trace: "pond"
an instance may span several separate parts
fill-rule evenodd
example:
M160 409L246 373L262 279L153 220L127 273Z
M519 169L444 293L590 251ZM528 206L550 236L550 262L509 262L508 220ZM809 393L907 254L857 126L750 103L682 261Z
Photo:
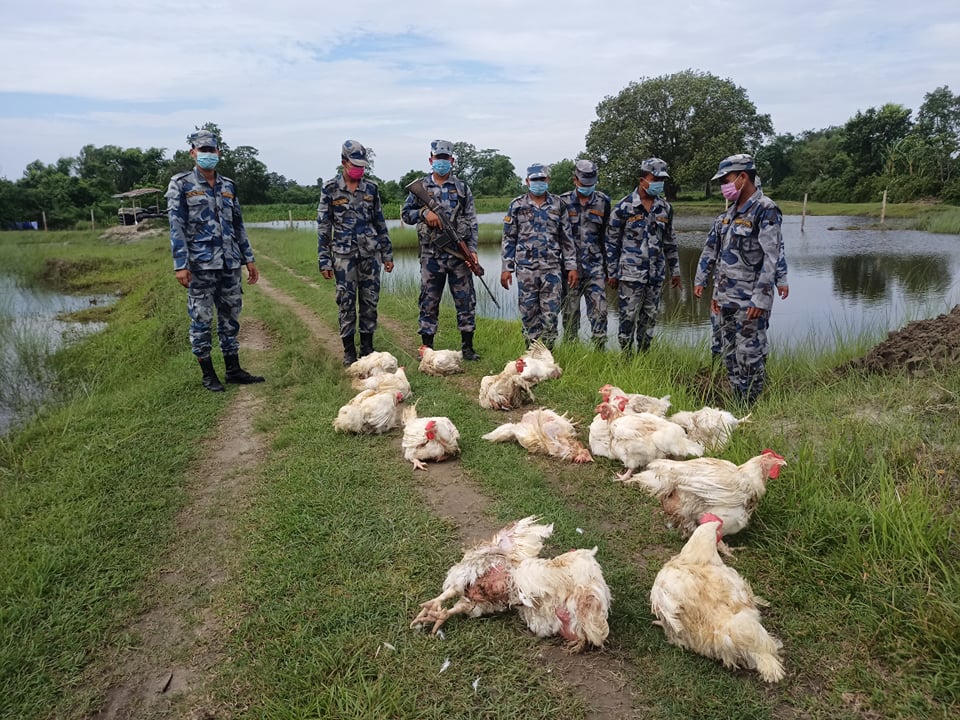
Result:
M775 298L769 334L772 347L829 349L845 338L882 334L911 320L937 316L960 302L960 236L891 229L877 230L872 219L823 216L806 218L802 234L800 216L785 216L782 226L789 268L790 296L785 300ZM692 295L692 280L710 221L699 217L677 220L683 289L666 289L657 335L681 342L695 342L709 335L709 297L697 299ZM486 271L485 280L502 307L499 311L478 284L478 315L515 320L518 316L515 284L508 293L499 286L500 259L498 246L481 246L480 261ZM384 276L384 289L418 282L419 266L415 251L397 253L394 273ZM615 344L617 321L615 304L611 304L608 322L611 347ZM444 294L444 312L454 312L448 293ZM580 331L585 337L590 325L583 318Z
M115 301L116 297L107 295L87 296L66 295L21 286L15 278L0 274L0 406L0 437L4 436L14 424L36 411L48 395L55 379L47 364L47 358L66 344L86 335L100 331L104 327L104 323L80 323L63 320L62 315L97 304L109 304Z

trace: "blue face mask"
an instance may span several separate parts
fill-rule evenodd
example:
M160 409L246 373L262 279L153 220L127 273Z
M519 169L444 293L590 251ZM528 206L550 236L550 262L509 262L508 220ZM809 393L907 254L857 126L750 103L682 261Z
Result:
M664 181L657 181L655 182L650 182L645 189L646 194L652 197L659 197L663 195L664 189Z
M592 185L588 186L577 186L577 192L585 196L590 196L595 191L596 185Z
M211 170L215 168L219 161L219 157L217 153L197 152L197 165L202 169L207 170Z
M452 168L452 163L450 160L437 158L432 163L432 169L438 176L445 176L451 172Z
M531 180L529 183L529 192L535 196L542 196L548 191L548 182L543 180Z

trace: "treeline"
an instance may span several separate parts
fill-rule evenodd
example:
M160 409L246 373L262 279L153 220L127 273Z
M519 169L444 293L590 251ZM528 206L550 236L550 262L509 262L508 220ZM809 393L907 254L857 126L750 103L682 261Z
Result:
M585 148L575 156L592 158L600 167L602 188L617 198L635 187L640 160L655 155L669 162L673 183L667 187L669 197L711 194L710 178L721 158L739 151L755 154L766 191L776 198L799 200L806 194L816 202L877 202L885 189L891 203L930 199L960 205L960 98L945 85L927 93L917 112L895 102L858 112L843 125L794 134L775 134L770 115L759 113L743 88L706 72L690 70L631 83L617 95L604 97L587 132ZM115 222L119 202L110 196L144 186L165 189L171 175L193 166L188 151L179 149L169 158L165 150L86 145L76 157L62 158L50 165L34 160L16 182L0 178L0 229L21 221L38 221L44 212L51 228L65 228L89 221L91 208L98 222ZM231 147L221 141L222 159L218 170L235 180L243 205L311 206L318 202L322 177L311 185L302 185L268 169L254 146ZM524 189L512 160L495 149L480 149L463 141L455 143L458 175L468 182L475 196L513 197ZM377 179L385 203L400 203L405 197L404 186L424 172L412 169L398 180ZM573 159L556 159L550 189L561 193L572 188ZM215 123L202 125L224 139Z

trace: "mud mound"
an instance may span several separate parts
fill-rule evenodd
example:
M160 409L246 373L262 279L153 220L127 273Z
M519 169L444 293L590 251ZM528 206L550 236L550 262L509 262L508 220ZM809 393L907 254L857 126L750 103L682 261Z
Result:
M147 220L141 221L138 225L123 226L119 225L107 229L100 235L101 239L109 243L120 244L133 242L163 236L168 230L167 220Z
M899 330L889 332L888 338L871 349L864 357L853 360L839 367L839 371L860 370L872 373L890 373L904 371L910 375L919 375L927 371L941 369L960 362L960 305L956 305L950 312L933 319L911 322Z

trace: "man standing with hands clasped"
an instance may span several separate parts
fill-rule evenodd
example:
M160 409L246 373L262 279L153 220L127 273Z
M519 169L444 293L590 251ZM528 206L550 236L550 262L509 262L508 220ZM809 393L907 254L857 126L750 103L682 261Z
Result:
M721 352L735 400L746 406L753 405L765 385L765 361L767 354L767 332L774 295L775 280L782 247L781 234L782 215L778 206L757 187L755 163L751 155L739 154L724 158L712 180L721 180L721 194L732 204L715 222L700 257L694 284L694 295L700 298L712 274L715 280L710 310L718 316Z
M401 213L402 220L409 225L416 225L418 236L421 273L421 288L419 298L419 332L423 345L432 348L437 331L440 305L444 286L448 283L457 313L457 322L461 337L461 347L464 360L475 361L480 359L473 346L475 327L476 295L472 273L465 261L444 249L438 240L443 228L441 218L422 203L414 194L409 193ZM478 227L473 196L465 182L452 174L454 159L452 142L435 139L431 144L430 164L432 172L420 181L424 188L446 214L451 224L450 230L463 241L476 263L477 257Z
M513 272L517 275L519 308L523 335L528 345L538 339L551 349L557 338L561 295L561 274L565 272L569 288L576 288L578 282L577 257L569 221L559 197L548 192L550 167L536 162L527 168L526 183L529 189L527 193L516 198L511 202L503 223L501 286L510 289Z
M336 299L339 309L339 323L344 352L343 366L348 366L358 359L354 336L359 325L360 357L374 352L373 339L377 323L377 308L380 290L380 260L388 273L394 269L392 246L383 214L377 185L363 177L368 164L366 148L357 141L348 140L343 143L341 157L342 171L323 186L318 211L318 257L320 273L325 280L336 279Z
M264 378L249 373L239 365L239 317L242 306L241 265L247 268L249 284L254 285L260 278L245 228L233 181L217 173L215 169L220 159L219 141L210 130L199 130L188 137L195 168L172 177L166 193L174 267L177 281L188 290L187 308L190 319L190 338L192 350L202 369L202 385L211 392L223 392L224 388L214 369L211 356L213 310L217 310L217 333L226 368L225 382L243 384L264 382Z

